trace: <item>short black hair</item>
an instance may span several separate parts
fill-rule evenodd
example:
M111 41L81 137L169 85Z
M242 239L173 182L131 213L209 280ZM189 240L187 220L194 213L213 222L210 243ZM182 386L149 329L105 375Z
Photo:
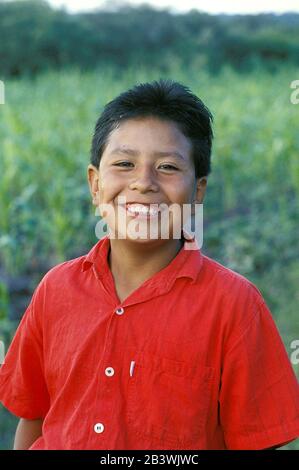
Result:
M212 126L213 116L203 102L184 85L169 79L161 79L150 83L141 83L124 92L105 105L104 109L96 124L91 147L91 163L98 168L103 153L108 142L109 136L122 122L132 118L147 117L154 117L164 120L175 122L186 137L190 139L192 146L192 158L194 163L196 179L208 175L211 171L211 154L213 134Z

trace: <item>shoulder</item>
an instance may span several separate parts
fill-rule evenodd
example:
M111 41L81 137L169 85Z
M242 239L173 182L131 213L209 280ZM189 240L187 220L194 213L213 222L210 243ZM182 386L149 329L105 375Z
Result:
M202 268L204 278L211 286L215 293L219 293L222 296L228 297L231 301L234 297L240 297L243 295L252 295L257 301L262 300L262 294L255 284L243 275L225 266L213 259L205 255L202 255L203 259Z
M209 307L209 314L213 315L222 326L224 334L229 334L240 335L259 320L261 316L267 319L271 314L259 289L252 281L239 273L204 255L201 272L198 281L198 285L202 284L205 292L201 291L204 296Z
M67 298L68 294L73 295L78 289L78 285L83 274L82 269L82 265L87 255L85 255L60 263L54 266L42 277L33 294L32 301L33 305L44 306L49 306L54 300L56 305L59 301Z
M87 255L84 255L61 263L60 263L52 267L43 277L42 281L48 283L54 283L68 280L75 276L78 276L81 272L83 263Z

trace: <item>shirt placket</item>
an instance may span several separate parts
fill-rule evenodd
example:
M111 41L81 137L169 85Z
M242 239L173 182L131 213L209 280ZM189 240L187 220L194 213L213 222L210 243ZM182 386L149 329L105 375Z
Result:
M99 362L97 388L95 392L95 400L90 419L90 427L91 433L89 442L92 443L91 448L107 449L113 446L118 432L114 427L122 425L115 417L116 400L120 397L120 388L125 385L120 382L125 378L121 369L124 365L124 357L117 357L119 351L125 351L128 345L124 344L116 344L116 338L119 327L125 338L130 322L126 321L127 315L129 315L130 307L148 300L160 295L168 289L168 282L151 283L144 288L137 289L134 294L126 299L121 303L118 299L112 275L109 270L105 276L99 279L105 292L108 296L107 300L112 307L106 330L103 352ZM132 360L128 366L128 379L134 372L134 360Z
M115 352L115 337L116 328L125 328L124 324L124 319L125 309L118 305L111 314L107 328L105 339L104 349L100 363L99 368L98 384L94 409L94 421L91 425L96 436L96 444L101 448L109 447L114 438L115 431L114 426L115 419L114 415L115 411L115 403L121 386L120 382L121 378L121 363Z

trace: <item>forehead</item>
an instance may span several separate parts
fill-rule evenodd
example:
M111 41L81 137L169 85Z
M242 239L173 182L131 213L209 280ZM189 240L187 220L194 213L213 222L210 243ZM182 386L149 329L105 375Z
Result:
M106 148L104 153L112 154L115 148L134 148L137 152L150 151L153 153L177 151L189 160L192 145L189 139L183 133L175 122L169 120L168 121L153 117L148 117L144 118L132 118L121 122L117 128L111 132L107 142Z

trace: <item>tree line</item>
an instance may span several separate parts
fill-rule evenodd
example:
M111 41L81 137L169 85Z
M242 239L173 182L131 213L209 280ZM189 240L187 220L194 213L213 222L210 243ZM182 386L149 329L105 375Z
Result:
M182 14L175 14L166 10L156 10L148 5L134 6L124 4L113 10L103 9L88 13L71 14L62 9L53 9L44 0L0 1L0 78L11 76L32 75L49 68L58 69L67 66L76 66L83 69L90 69L107 65L111 65L121 68L140 65L164 69L175 62L184 67L194 64L208 69L213 72L218 72L226 64L239 71L246 71L257 66L274 68L285 62L299 65L299 14L221 15L211 15L195 10Z

